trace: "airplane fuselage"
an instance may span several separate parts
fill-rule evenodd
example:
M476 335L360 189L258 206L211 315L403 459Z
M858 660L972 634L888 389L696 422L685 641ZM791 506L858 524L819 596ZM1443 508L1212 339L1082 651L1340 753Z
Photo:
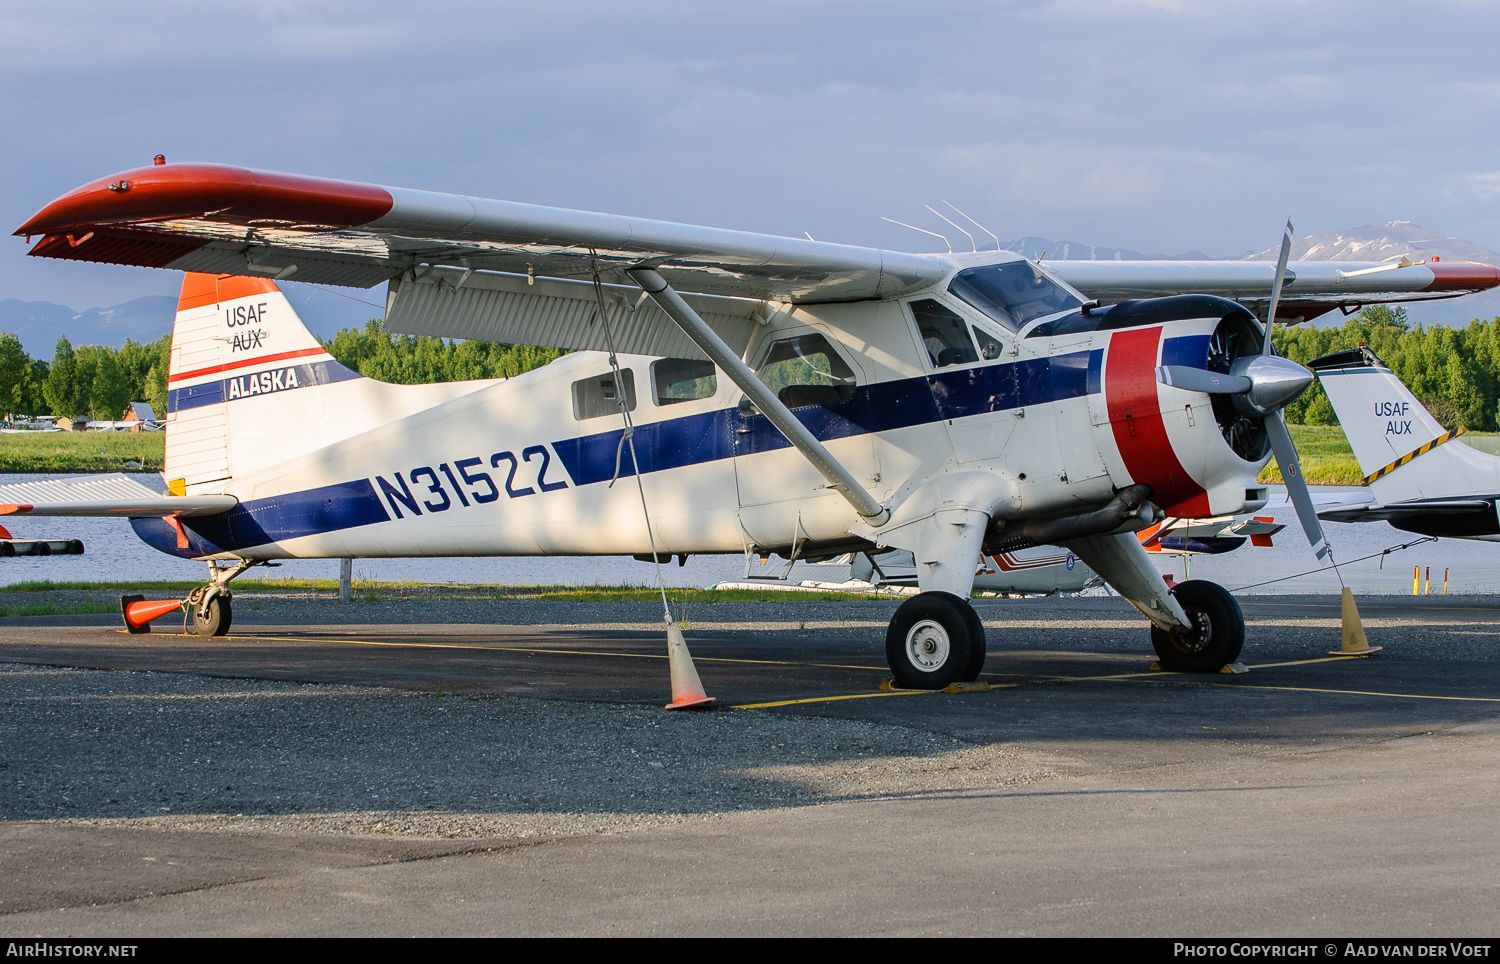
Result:
M801 558L859 547L853 509L721 373L671 382L692 361L618 355L632 401L633 437L627 441L607 354L581 351L513 379L417 387L381 385L325 361L323 374L297 376L295 364L254 354L237 363L230 345L225 363L174 391L179 407L208 397L254 445L288 455L261 469L209 468L169 455L166 475L186 474L186 492L227 492L242 504L224 516L186 520L181 534L169 520L136 519L140 536L165 552L198 558L645 554L652 548L633 474L639 462L657 552L687 554L798 550ZM1160 385L1153 372L1160 364L1204 365L1219 316L1110 326L1105 312L1075 312L1014 332L938 288L890 301L786 307L751 336L744 358L764 374L776 359L823 344L838 360L810 354L813 386L787 396L793 412L878 501L900 502L913 487L944 473L976 469L998 474L1015 487L1007 517L1044 518L1085 512L1108 502L1120 487L1145 482L1167 516L1220 515L1253 509L1265 494L1253 481L1266 456L1248 462L1231 451L1208 396ZM972 358L943 359L923 339L917 320L936 303L982 343ZM184 437L194 410L182 406L168 415L168 436ZM339 427L307 428L318 421L348 424L346 436L322 445ZM422 393L420 404L392 402L386 392ZM324 394L317 407L295 397L313 386ZM843 365L830 379L819 368Z

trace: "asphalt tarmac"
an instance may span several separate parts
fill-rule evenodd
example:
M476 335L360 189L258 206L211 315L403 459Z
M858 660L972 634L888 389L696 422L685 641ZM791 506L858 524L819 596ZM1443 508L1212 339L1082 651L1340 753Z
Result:
M8 936L202 934L986 934L1491 936L1500 913L1500 645L1500 598L1371 598L1360 604L1377 656L1338 658L1338 599L1288 596L1246 598L1248 674L1191 676L1154 672L1144 621L1116 599L983 601L990 646L984 694L882 692L884 604L827 604L817 630L751 605L699 607L687 635L707 690L725 708L710 714L668 714L664 634L584 603L550 626L449 623L439 601L402 626L344 617L332 602L292 623L274 609L241 613L229 639L122 634L95 617L12 619L0 624L0 663L14 664L4 709L0 788L0 932ZM177 717L170 747L209 727L243 766L233 792L195 785L175 812L133 802L132 773L161 791L221 764L184 759L175 770L119 762L167 742L140 717L99 717L106 694L137 708L190 698L211 705L288 693L327 693L325 718L274 718L274 699L233 718ZM489 783L507 787L541 767L585 785L568 790L530 784L501 801L477 798L474 775L492 765ZM401 800L375 811L339 793L377 768ZM445 757L464 761L401 798L400 773L438 768ZM634 778L614 756L637 748L654 759ZM358 747L353 754L306 742L314 729ZM485 762L471 744L509 747L511 762ZM453 743L411 741L438 726ZM109 740L108 760L86 749Z

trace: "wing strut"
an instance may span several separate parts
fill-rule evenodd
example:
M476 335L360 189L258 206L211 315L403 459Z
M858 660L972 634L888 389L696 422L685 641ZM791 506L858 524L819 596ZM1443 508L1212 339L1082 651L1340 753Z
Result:
M890 512L871 496L779 399L654 269L637 267L626 272L688 336L751 400L770 421L844 497L864 519L874 526L884 525Z

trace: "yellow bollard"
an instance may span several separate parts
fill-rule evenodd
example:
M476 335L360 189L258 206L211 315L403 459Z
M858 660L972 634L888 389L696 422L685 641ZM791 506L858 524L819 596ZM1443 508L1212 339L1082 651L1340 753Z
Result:
M1430 566L1425 568L1425 578L1424 595L1430 595L1431 571Z
M1412 595L1416 597L1419 593L1420 570L1420 566L1414 566Z
M1342 592L1342 637L1340 650L1330 651L1331 655L1348 656L1367 656L1382 649L1384 647L1370 647L1362 626L1361 620L1350 589L1346 585Z
M1445 597L1448 593L1449 569L1445 568L1444 572L1443 589L1443 594Z

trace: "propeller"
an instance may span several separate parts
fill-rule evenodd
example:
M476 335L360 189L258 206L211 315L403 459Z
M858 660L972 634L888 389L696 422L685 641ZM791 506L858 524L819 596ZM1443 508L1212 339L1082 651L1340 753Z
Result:
M1314 375L1300 364L1274 355L1272 343L1272 328L1286 274L1293 236L1293 226L1289 219L1286 226L1276 269L1260 353L1235 359L1228 374L1185 366L1160 366L1157 373L1159 380L1167 385L1190 391L1233 396L1237 409L1261 418L1295 510L1315 555L1321 561L1331 552L1306 484L1294 444L1285 423L1282 409L1301 394L1313 381Z

